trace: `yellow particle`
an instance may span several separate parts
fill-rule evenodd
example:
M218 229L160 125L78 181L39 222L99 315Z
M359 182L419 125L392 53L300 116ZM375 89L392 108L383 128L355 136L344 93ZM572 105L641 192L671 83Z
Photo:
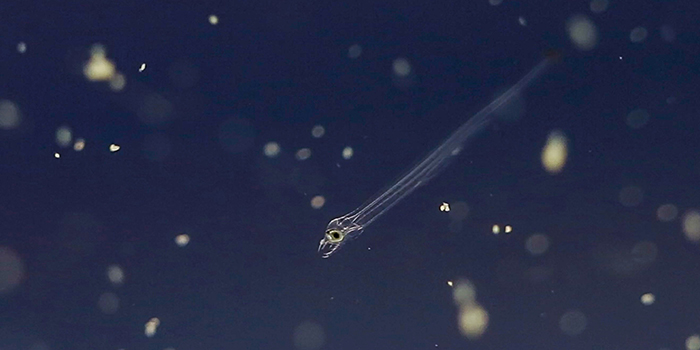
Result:
M116 72L116 68L113 62L106 58L106 51L103 46L99 44L94 44L91 49L91 56L88 62L83 66L83 73L88 80L93 81L104 81L111 80Z
M489 318L486 309L475 303L465 305L460 308L459 323L460 332L469 339L477 339L484 333L488 325Z
M439 207L440 211L444 212L448 212L450 211L450 207L448 203L447 202L443 202Z
M500 226L496 224L494 225L493 225L492 229L492 233L495 234L499 234L500 232Z
M175 237L175 243L180 247L184 247L189 243L190 239L189 235L182 233L184 234L180 234Z
M147 337L152 337L156 334L157 328L160 324L160 320L159 319L154 317L149 320L145 325L145 330L144 332Z
M218 24L219 21L218 16L211 14L208 18L208 20L211 25L215 25Z
M566 162L568 153L567 140L566 136L561 131L555 130L548 136L547 142L542 151L541 156L541 162L546 171L552 174L557 174L562 170Z
M655 299L655 295L651 293L646 293L641 296L641 300L642 304L646 305L650 305L654 303Z
M114 153L115 152L119 151L120 150L120 146L116 144L111 144L109 147L110 152Z

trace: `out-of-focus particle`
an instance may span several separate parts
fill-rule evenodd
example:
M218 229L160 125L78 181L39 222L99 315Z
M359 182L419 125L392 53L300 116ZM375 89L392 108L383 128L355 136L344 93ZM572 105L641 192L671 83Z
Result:
M492 233L495 234L499 234L501 231L501 229L499 225L498 224L494 224L492 227Z
M74 152L75 151L80 151L84 150L86 142L85 139L81 138L77 138L79 139L76 139L73 145Z
M489 318L487 311L477 303L470 303L470 304L461 305L459 315L459 327L461 334L470 339L479 339L487 329Z
M635 129L639 129L646 125L650 118L649 113L643 109L639 108L630 112L626 117L626 123L630 128Z
M56 131L55 136L55 140L58 145L59 146L63 148L63 147L67 147L71 144L72 140L72 131L69 127L65 126L60 126Z
M476 289L474 285L471 281L464 279L460 279L454 282L453 293L453 300L456 305L463 305L472 304L476 302Z
M175 238L175 242L179 247L183 247L187 246L190 240L190 239L189 235L182 233L183 234L178 234Z
M110 282L114 285L121 285L124 283L125 279L125 275L123 270L120 266L116 265L110 265L107 269L107 277Z
M348 50L348 57L352 59L356 59L360 56L362 52L362 48L360 45L356 44L353 44Z
M527 20L522 16L521 15L518 19L519 24L522 26L527 26Z
M21 54L22 54L26 53L27 47L27 46L25 42L19 42L17 45L17 52Z
M94 44L91 49L89 61L83 66L83 73L86 78L91 81L107 81L111 79L116 72L116 68L113 62L106 58L106 50L101 44Z
M396 76L401 77L407 77L411 72L411 66L409 62L404 58L398 58L392 63L393 72Z
M568 142L566 137L562 131L554 130L549 135L541 154L541 162L546 171L552 174L558 174L562 170L566 163L568 152Z
M9 130L17 128L21 122L21 114L18 106L14 102L7 100L0 100L0 128L2 129Z
M548 249L550 244L549 239L546 235L537 233L539 234L534 234L528 237L525 244L526 249L531 255L535 256L544 254Z
M143 72L146 68L146 63L142 63L140 66L138 71L141 72Z
M116 92L120 91L124 89L126 85L126 78L123 74L119 73L116 73L109 81L109 86L111 90Z
M19 255L11 248L0 246L0 295L8 293L17 287L25 277L25 267L23 262Z
M618 198L621 204L627 207L633 207L638 205L642 202L643 198L643 193L641 189L635 186L627 186L622 189L619 194Z
M264 155L270 158L274 158L278 156L280 152L280 147L278 143L274 142L270 142L266 143L263 149L263 151Z
M455 222L458 222L463 220L468 216L469 212L469 207L464 201L458 201L449 206L449 218Z
M663 25L660 30L662 40L666 42L671 42L675 41L676 33L675 35L675 30L669 25Z
M347 160L351 158L352 158L353 154L354 153L352 148L348 146L349 147L345 147L342 152L342 157Z
M440 205L439 210L442 212L448 212L450 211L450 207L448 203L446 202L444 202Z
M587 319L585 315L581 312L577 310L568 311L562 315L559 321L559 326L562 332L570 336L575 336L580 334L586 329L587 325Z
M686 238L690 241L696 243L700 242L700 212L694 210L690 210L685 213L683 217L682 224L682 228Z
M212 25L217 25L219 22L218 16L211 14L208 18L209 23Z
M676 206L672 204L664 204L660 206L659 206L657 210L657 218L661 221L667 222L670 221L674 220L677 216L678 214L678 210Z
M146 321L144 332L146 336L150 338L156 335L157 329L160 324L160 320L159 319L154 317L155 318L151 318L147 323Z
M293 335L293 342L296 349L301 350L316 350L321 348L325 341L325 335L322 327L318 323L307 321L298 325L295 329Z
M655 295L651 293L645 293L640 298L643 305L652 305L655 301Z
M318 195L316 196L314 196L311 200L311 207L315 209L319 209L323 207L325 203L325 197Z
M60 153L56 152L54 154L54 158L59 159L60 157Z
M311 157L311 150L308 148L302 148L297 151L295 156L297 160L305 160Z
M686 350L700 350L700 335L696 334L692 335L686 339L685 346L686 346Z
M648 33L645 27L635 27L630 33L630 41L634 43L640 43L644 41L647 37Z
M609 4L608 0L592 0L590 3L590 8L591 12L596 13L601 13L606 11L609 5Z
M489 4L492 6L497 6L501 4L503 0L489 0Z
M591 50L597 46L599 38L598 37L598 30L594 23L587 17L583 15L575 15L567 20L566 27L568 35L570 40L577 49L583 51L587 51Z
M119 307L119 299L117 295L113 293L109 292L105 292L100 295L98 301L98 309L105 314L114 314L118 311Z
M114 153L120 150L120 146L116 144L110 144L109 148L110 152Z
M325 129L323 126L319 125L315 125L312 129L312 136L315 138L321 138L325 133Z

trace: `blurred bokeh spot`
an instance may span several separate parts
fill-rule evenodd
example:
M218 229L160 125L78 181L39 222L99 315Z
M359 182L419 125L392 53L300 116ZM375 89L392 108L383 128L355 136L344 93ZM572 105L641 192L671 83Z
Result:
M591 50L597 46L599 40L598 35L598 30L595 24L586 16L578 14L573 16L567 21L566 28L569 38L572 43L578 50L585 51Z
M648 31L643 27L635 27L630 33L630 41L634 43L640 43L646 40L648 33Z
M581 312L577 310L570 310L563 314L560 319L559 326L562 332L570 336L575 336L580 334L586 329L587 323L587 319L585 315Z
M692 335L686 339L685 346L686 346L686 350L700 350L700 335L696 334Z
M596 13L601 13L606 11L609 5L609 1L607 0L592 0L589 5L591 12Z
M627 207L633 207L638 205L642 202L643 198L643 193L641 189L635 186L627 186L620 190L618 198L621 204Z
M264 155L270 158L274 158L278 156L280 153L281 149L278 143L274 142L270 142L266 143L263 149L263 151Z
M17 128L20 125L22 117L18 106L14 102L7 100L0 100L0 128L2 129L9 130Z
M118 311L119 307L119 299L117 295L110 292L106 292L101 294L98 300L98 306L99 310L105 314L114 314Z
M696 243L700 242L700 213L696 210L690 210L685 213L683 219L682 225L685 236L689 241Z
M660 206L659 206L657 210L657 217L660 221L664 221L666 222L674 220L677 216L678 214L678 210L676 206L672 204L664 204Z
M317 125L312 128L312 136L315 138L319 138L323 137L325 133L325 129L324 127L320 125Z
M144 326L144 333L148 338L155 336L157 329L160 324L160 320L158 318L154 317L149 320Z
M354 152L352 148L352 147L347 146L349 147L345 147L342 152L342 157L347 160L353 157Z
M655 301L655 295L651 293L646 293L641 296L641 300L642 304L647 305L652 305Z
M20 284L24 277L25 271L25 267L23 262L19 255L15 251L8 247L0 246L0 294L4 294L9 292L16 288Z
M180 234L175 237L175 242L179 247L183 247L187 246L190 240L190 239L189 235L182 233L184 234Z
M323 207L325 203L325 199L323 196L317 195L312 198L311 203L312 208L317 209L319 209Z
M293 334L293 339L294 347L299 350L313 350L320 349L323 345L325 341L325 335L321 326L317 323L309 321L305 321L296 327Z
M125 275L123 270L120 266L116 265L110 265L107 269L107 276L109 281L114 285L121 285L123 284L125 279Z
M626 117L626 123L630 128L635 129L639 129L646 125L650 118L649 113L645 109L636 109L630 112Z
M568 148L567 146L568 142L566 137L563 132L556 130L550 133L546 143L541 153L541 162L546 171L552 174L560 173L566 163L568 152Z
M550 244L549 239L546 235L537 233L539 234L534 234L528 237L525 245L527 250L531 255L535 256L544 254L548 249Z

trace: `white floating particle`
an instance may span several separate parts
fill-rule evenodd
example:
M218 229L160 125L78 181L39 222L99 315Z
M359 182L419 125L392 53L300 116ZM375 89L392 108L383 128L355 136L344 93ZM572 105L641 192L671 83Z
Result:
M352 148L352 147L347 146L349 147L345 147L342 152L342 157L347 160L351 158L352 158L354 152Z
M492 233L495 234L499 234L501 230L499 225L498 224L494 224L492 227Z
M139 72L143 72L146 68L146 63L142 63L139 68Z
M115 152L119 151L120 150L120 146L116 144L111 144L109 147L110 152L114 153Z
M186 234L182 233L183 234L178 234L175 238L175 243L180 247L184 247L188 244L190 240L190 236Z
M159 319L154 317L149 320L145 325L145 327L144 332L146 336L150 338L154 336L155 336L157 329L160 324L160 320Z
M270 142L266 143L263 149L263 152L265 156L272 158L274 158L278 156L281 150L281 149L278 143L274 142Z
M212 25L217 25L219 21L218 16L217 16L213 14L208 17L209 24L210 23Z
M450 211L450 207L448 203L443 201L439 208L440 211L444 212L448 212Z
M407 77L411 72L411 66L409 62L404 58L398 58L393 62L392 69L393 67L393 72L396 76L401 77Z
M58 159L60 158L60 154L57 152L54 153L54 158Z
M594 23L587 17L583 15L573 15L566 23L567 32L570 40L576 48L582 51L587 51L591 50L597 46L599 38L598 37L598 30Z
M653 304L655 300L655 295L651 293L646 293L642 295L640 299L641 299L642 304L647 305L647 306Z
M23 54L26 52L27 48L27 46L25 42L19 42L17 45L17 49L18 53Z

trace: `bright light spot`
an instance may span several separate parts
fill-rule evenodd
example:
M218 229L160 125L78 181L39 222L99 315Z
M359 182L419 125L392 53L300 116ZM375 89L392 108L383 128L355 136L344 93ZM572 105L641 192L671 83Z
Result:
M477 339L485 332L488 325L489 319L487 311L479 305L475 303L460 306L459 323L460 332L469 339Z
M70 128L66 126L61 126L56 130L55 137L56 143L61 147L67 147L71 144L72 140L72 132Z
M493 6L496 6L501 4L503 0L489 0L489 4Z
M209 23L212 25L217 25L219 21L218 16L211 14L208 18Z
M302 323L295 328L293 335L293 342L296 349L303 350L316 350L321 348L325 341L325 335L321 326L314 322L307 321Z
M302 148L296 152L296 156L297 160L305 160L311 157L311 150L308 148Z
M649 121L650 117L649 113L643 109L635 109L629 113L626 117L626 122L629 127L633 129L638 129L644 126Z
M84 150L86 143L86 142L83 138L80 138L76 139L73 145L74 152L75 151L80 151Z
M187 246L190 241L190 236L186 234L182 233L183 234L178 234L175 238L175 242L177 246L182 247L183 247Z
M142 63L140 67L139 68L139 72L143 72L146 68L146 63Z
M527 238L525 245L526 250L532 255L537 256L545 253L548 249L550 244L549 240L547 236L543 234L533 234Z
M655 301L655 295L651 293L646 293L641 296L641 300L642 304L647 305L652 305Z
M696 243L700 242L700 211L692 210L685 213L683 219L682 225L684 234L689 241Z
M159 319L154 317L149 320L145 325L145 327L144 332L146 336L150 338L154 336L155 336L157 329L160 324L160 320Z
M318 195L316 196L314 196L311 200L311 204L312 208L317 209L319 209L323 207L325 203L325 197Z
M116 265L110 265L107 269L107 276L109 281L114 285L120 285L124 283L125 279L125 275L123 270L120 266Z
M25 42L19 42L17 45L17 49L18 53L23 54L26 52L27 48L27 46Z
M522 16L521 15L518 19L520 25L523 26L527 26L527 20Z
M630 41L634 43L640 43L644 41L647 37L648 33L645 27L636 27L631 31L630 36Z
M677 216L678 214L678 210L676 206L672 204L662 204L657 210L657 218L661 221L667 222L670 221L674 220Z
M100 295L97 303L99 310L105 314L114 314L118 311L119 307L119 298L115 293L107 292Z
M627 207L633 207L638 205L642 202L643 198L643 192L640 188L633 186L629 186L622 189L619 194L618 198L621 204Z
M411 72L411 66L409 62L404 58L399 58L393 61L393 73L399 77L407 77Z
M0 246L0 294L4 294L9 292L16 288L24 280L25 274L25 266L19 255L13 250L7 247Z
M504 233L509 234L512 232L512 226L508 225L505 225L504 228Z
M354 152L352 148L348 146L344 148L342 152L342 157L347 160L348 160L352 157Z
M312 128L312 136L315 138L321 138L325 133L325 129L324 127L320 125L317 125Z
M563 314L559 321L559 326L562 332L570 336L575 336L581 334L585 329L587 325L587 319L585 315L581 312L576 310L572 310L567 312Z
M0 128L8 130L18 127L21 121L21 114L18 106L14 102L7 100L0 100Z
M448 203L446 202L444 202L440 205L439 210L443 212L448 212L450 211L450 207Z
M686 339L685 346L686 344L686 350L700 350L700 335L696 334L692 335Z
M265 156L272 158L274 158L278 156L281 150L279 144L275 142L269 142L267 143L266 143L263 149L263 152Z
M447 283L448 286L453 287L454 283L453 285L453 282L448 280Z
M348 57L352 59L358 59L362 52L362 48L360 45L356 44L353 44L348 50Z
M570 39L576 48L583 51L587 51L592 49L598 44L598 30L594 23L587 17L583 15L575 15L568 20L566 24L566 28Z
M558 174L563 168L565 166L568 154L568 140L562 131L554 130L549 135L541 154L541 162L546 171L552 174Z
M56 152L54 154L54 158L59 159L60 157L60 153Z
M104 81L111 80L114 76L116 72L116 68L113 62L106 58L106 51L104 47L98 43L92 46L90 54L91 56L88 62L83 66L83 73L88 80L93 81Z
M495 234L499 234L501 231L500 226L498 224L494 224L492 227L492 233Z
M113 153L118 151L120 150L120 146L116 144L110 144L109 149L109 151Z
M607 10L609 4L608 0L592 0L590 3L590 10L594 13L601 13Z

